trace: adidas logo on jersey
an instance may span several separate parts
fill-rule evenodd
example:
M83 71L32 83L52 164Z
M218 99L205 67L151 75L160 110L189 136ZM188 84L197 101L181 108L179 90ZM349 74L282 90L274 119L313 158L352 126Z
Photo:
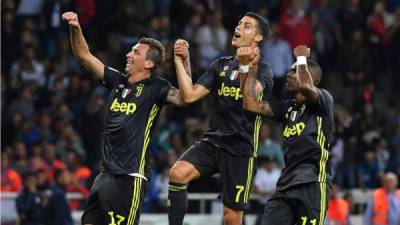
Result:
M294 135L300 136L300 135L304 129L305 128L305 124L302 122L298 122L300 123L295 124L291 127L286 126L283 132L283 136L287 138L291 137L292 136L296 136Z
M119 99L115 98L110 108L111 111L116 112L121 112L127 114L125 115L133 114L137 108L135 103L118 102L118 100Z
M225 83L222 83L220 88L218 90L218 95L220 96L231 97L235 99L236 100L238 100L243 97L242 96L240 88L225 86Z

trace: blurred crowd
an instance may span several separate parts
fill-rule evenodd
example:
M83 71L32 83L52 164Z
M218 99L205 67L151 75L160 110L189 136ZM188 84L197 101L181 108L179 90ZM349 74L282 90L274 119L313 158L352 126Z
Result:
M293 62L292 49L300 43L311 47L311 58L319 62L323 70L322 86L331 92L335 100L335 119L336 125L331 145L333 168L336 184L343 189L357 188L370 189L380 187L384 172L400 173L400 59L400 0L194 0L4 0L0 2L2 7L1 36L1 112L1 192L45 191L54 189L54 185L61 184L63 191L81 193L86 196L94 177L101 167L101 157L103 118L109 92L75 60L70 47L68 28L61 19L61 13L74 10L77 14L92 53L107 65L122 70L126 62L125 55L140 37L146 36L158 39L165 45L168 51L166 63L155 72L177 85L172 57L172 48L176 38L183 38L189 41L193 76L195 81L215 58L235 53L230 44L234 28L246 11L254 11L269 19L271 27L270 37L261 48L261 53L272 65L275 83L272 100L284 98L283 86L286 72ZM150 191L144 205L144 212L165 212L165 203L159 196L167 193L169 167L194 141L199 140L208 127L212 110L209 106L212 99L208 98L187 108L181 109L168 106L161 114L151 147L151 158L153 169ZM261 131L261 138L259 168L255 179L254 192L267 195L274 190L274 183L284 165L282 151L281 127L270 120L264 120ZM192 184L189 191L217 191L217 186L212 177ZM70 202L72 209L78 209L83 202Z

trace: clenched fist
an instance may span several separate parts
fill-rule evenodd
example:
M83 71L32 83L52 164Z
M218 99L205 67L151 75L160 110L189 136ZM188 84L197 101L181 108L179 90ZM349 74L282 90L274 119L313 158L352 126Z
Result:
M62 19L67 22L68 22L69 25L73 27L79 27L80 25L79 26L78 15L76 13L72 12L66 12L62 14Z
M295 47L293 51L294 56L296 57L300 56L304 56L308 58L310 55L310 48L306 47L308 46L302 45L298 45L300 46Z
M236 50L237 61L238 59L239 65L243 66L248 65L249 65L252 60L254 56L254 51L253 47L241 47Z

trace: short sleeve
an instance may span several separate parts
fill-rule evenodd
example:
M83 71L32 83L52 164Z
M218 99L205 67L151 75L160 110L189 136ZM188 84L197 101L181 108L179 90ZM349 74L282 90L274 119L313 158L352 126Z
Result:
M329 114L328 113L333 111L333 107L334 103L333 99L329 92L324 89L322 89L316 88L318 93L318 98L317 107L319 111L325 114Z
M124 76L121 72L113 68L106 66L104 68L104 78L102 82L103 85L108 88L111 89L115 88L120 82L121 80Z
M172 84L166 80L162 80L162 81L159 88L159 95L157 101L160 105L164 105L166 102L167 95L171 88L173 88Z
M260 61L258 65L258 69L256 78L261 84L264 90L264 95L267 99L269 97L272 90L273 84L273 74L271 65L268 62L264 61Z
M206 88L211 91L213 90L215 84L215 80L218 69L219 61L219 59L218 59L214 61L210 66L203 74L196 83L197 84L204 86Z

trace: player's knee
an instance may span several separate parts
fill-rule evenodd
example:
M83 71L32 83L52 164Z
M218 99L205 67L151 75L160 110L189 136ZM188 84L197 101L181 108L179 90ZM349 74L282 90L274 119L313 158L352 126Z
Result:
M241 225L242 223L242 213L239 211L238 211L231 209L225 208L224 211L224 225Z
M188 176L183 169L178 166L175 165L170 169L169 174L169 180L173 182L184 184L188 183Z

